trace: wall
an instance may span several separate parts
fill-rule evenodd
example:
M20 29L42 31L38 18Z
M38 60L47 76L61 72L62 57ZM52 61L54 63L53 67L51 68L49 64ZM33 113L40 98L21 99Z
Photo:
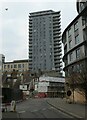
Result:
M79 103L85 103L85 95L83 94L84 93L78 90L75 90L74 93L74 102ZM72 102L73 100L73 92L70 98L71 100Z

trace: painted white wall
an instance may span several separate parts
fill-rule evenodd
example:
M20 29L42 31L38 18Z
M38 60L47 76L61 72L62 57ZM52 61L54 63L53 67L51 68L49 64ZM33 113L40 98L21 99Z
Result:
M49 87L45 86L38 86L38 92L47 92L48 89L47 88Z

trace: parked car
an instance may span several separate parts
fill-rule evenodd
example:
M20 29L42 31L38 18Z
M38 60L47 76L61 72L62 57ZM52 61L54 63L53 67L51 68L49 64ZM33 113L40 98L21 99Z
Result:
M39 93L35 95L35 98L43 98L47 97L46 93L42 93L44 92L40 93Z

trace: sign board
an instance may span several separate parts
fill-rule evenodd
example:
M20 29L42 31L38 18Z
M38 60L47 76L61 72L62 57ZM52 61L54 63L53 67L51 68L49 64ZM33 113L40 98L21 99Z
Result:
M27 90L27 85L20 85L20 89L23 90Z

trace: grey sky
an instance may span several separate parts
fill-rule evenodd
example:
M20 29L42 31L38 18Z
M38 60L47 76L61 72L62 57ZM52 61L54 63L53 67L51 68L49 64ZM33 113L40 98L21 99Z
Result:
M76 17L77 13L76 8L76 2L75 0L71 0L71 2L68 1L70 0L67 0L65 3L64 0L43 0L32 0L32 2L29 1L31 0L24 0L26 1L20 0L15 1L11 0L4 0L4 2L2 2L1 10L0 17L2 21L0 23L1 23L0 26L1 30L0 31L0 53L5 55L6 59L6 61L11 61L19 59L27 59L28 57L28 21L29 17L28 17L30 12L33 12L47 10L61 11L61 24L62 32L72 20ZM5 8L9 8L8 9L6 12ZM46 2L47 1L49 2Z

